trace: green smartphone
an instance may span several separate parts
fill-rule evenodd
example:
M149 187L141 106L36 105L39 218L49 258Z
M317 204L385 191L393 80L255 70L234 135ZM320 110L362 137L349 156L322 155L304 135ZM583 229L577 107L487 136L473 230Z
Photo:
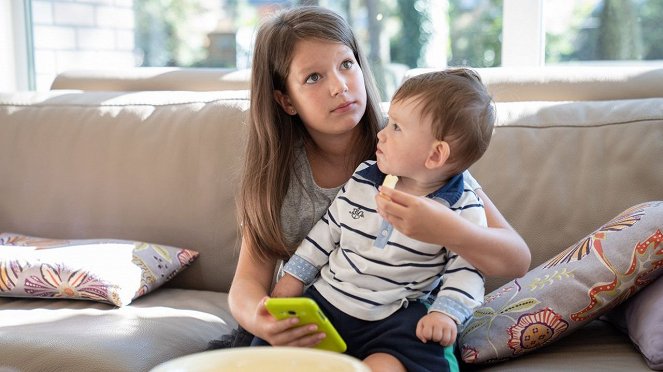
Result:
M275 318L280 320L292 317L299 317L301 325L316 324L319 331L324 332L327 336L314 348L339 352L344 352L347 348L344 341L328 319L323 313L315 301L309 298L303 297L294 297L292 298L270 298L265 303L266 308Z

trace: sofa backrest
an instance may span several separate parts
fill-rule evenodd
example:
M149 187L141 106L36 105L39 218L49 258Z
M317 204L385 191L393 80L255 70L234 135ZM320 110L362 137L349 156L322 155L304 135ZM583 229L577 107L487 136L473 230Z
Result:
M659 65L624 66L576 66L516 67L477 68L478 71L496 102L543 101L590 101L649 98L662 96L663 68ZM68 89L95 91L188 90L193 91L209 91L250 89L250 69L149 67L138 67L133 69L113 70L79 70L65 71L57 75L51 86L51 90ZM403 72L404 79L433 69L416 68Z
M663 68L660 64L649 66L576 66L515 67L480 68L476 69L496 102L549 101L588 101L633 99L662 97ZM435 69L411 69L406 73L403 79Z
M239 245L234 200L240 167L248 102L248 92L81 92L53 91L48 93L0 94L0 230L54 238L115 238L140 240L200 250L202 256L188 269L176 277L171 285L189 288L228 290L233 273ZM625 209L639 202L663 199L663 98L604 101L497 102L499 122L486 155L470 169L493 201L528 243L533 255L532 268L571 245ZM488 281L488 291L505 281L493 278ZM611 89L619 91L622 85L614 83Z
M138 240L193 249L202 253L192 266L174 278L170 285L181 287L212 290L227 290L232 278L239 248L234 197L240 170L243 147L243 130L248 104L248 92L94 92L52 91L44 93L24 93L0 94L0 227L0 231L21 233L34 236L66 239L105 238Z
M72 70L59 73L54 80L51 86L51 90L117 91L153 91L157 90L168 91L204 91L243 90L250 89L250 69L212 68L186 68L164 67L139 67L130 69L114 70Z
M532 254L532 269L609 221L620 212L638 203L654 200L663 200L663 98L632 100L571 102L510 102L497 104L498 122L488 149L482 158L469 169L507 219L528 243ZM490 278L487 284L490 290L501 284L504 280Z

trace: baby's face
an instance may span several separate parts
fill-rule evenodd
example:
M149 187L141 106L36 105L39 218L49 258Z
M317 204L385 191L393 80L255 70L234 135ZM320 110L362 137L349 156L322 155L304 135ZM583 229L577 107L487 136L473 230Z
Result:
M438 142L432 135L430 118L421 118L420 111L416 104L416 100L410 99L404 101L392 102L388 113L389 119L387 126L378 133L378 142L376 154L378 166L383 173L413 178L425 169L425 162Z

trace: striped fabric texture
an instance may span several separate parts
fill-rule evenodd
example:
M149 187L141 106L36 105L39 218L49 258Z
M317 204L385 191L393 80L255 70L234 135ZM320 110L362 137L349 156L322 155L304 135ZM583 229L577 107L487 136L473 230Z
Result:
M359 166L353 176L339 193L326 213L314 227L285 266L283 270L308 284L313 284L318 291L337 308L357 318L370 321L383 319L411 301L422 300L431 303L429 311L438 311L450 315L460 326L470 318L474 308L480 305L484 295L484 279L482 274L461 257L441 246L411 239L398 231L380 217L376 209L375 198L385 175L380 172L374 161L367 161ZM464 174L458 174L438 190L427 196L447 206L464 218L483 226L487 224L482 201L464 180Z

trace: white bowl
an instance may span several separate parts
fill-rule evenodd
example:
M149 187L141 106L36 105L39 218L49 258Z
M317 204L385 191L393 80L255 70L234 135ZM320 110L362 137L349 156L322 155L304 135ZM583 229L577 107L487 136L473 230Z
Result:
M228 371L257 372L277 372L318 371L341 372L349 371L356 372L370 372L369 368L359 360L347 355L333 352L308 348L288 347L241 347L235 348L209 351L188 355L174 359L156 366L151 372L224 372Z

